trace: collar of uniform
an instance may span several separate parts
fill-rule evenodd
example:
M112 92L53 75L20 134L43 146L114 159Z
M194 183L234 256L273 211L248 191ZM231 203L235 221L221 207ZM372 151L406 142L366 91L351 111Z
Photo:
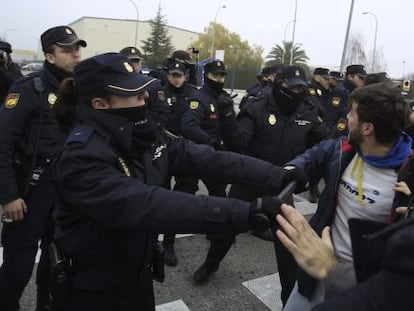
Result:
M85 104L81 104L79 107L79 117L82 124L85 124L93 127L95 131L104 137L109 138L110 142L118 148L124 154L129 155L131 151L132 135L132 129L133 125L122 117L110 114L104 111L100 111L89 106Z

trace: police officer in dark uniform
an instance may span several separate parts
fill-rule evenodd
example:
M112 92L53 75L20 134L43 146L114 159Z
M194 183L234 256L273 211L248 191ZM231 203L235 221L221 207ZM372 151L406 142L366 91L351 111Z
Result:
M73 68L81 60L80 47L86 47L86 42L78 37L74 30L66 26L57 26L47 30L40 36L45 59L43 70L39 73L20 79L11 87L0 111L0 201L3 211L3 221L2 240L4 261L0 269L0 310L18 310L20 298L26 285L31 277L39 240L41 240L42 253L37 270L37 310L50 310L49 287L49 258L47 250L52 235L53 225L51 214L55 193L50 174L50 169L56 157L62 150L65 137L59 131L51 108L56 101L59 84L63 79L72 76Z
M76 112L79 120L66 141L65 148L55 166L54 175L58 196L56 204L56 228L55 241L71 263L70 273L71 287L67 301L68 310L104 311L109 310L155 310L151 268L157 279L162 277L156 270L163 265L152 256L155 243L154 232L240 232L255 224L256 215L261 214L273 218L276 212L274 201L268 197L263 198L263 204L248 203L233 199L190 195L186 193L168 190L162 187L172 172L182 175L194 174L220 181L240 183L261 184L264 193L271 193L299 175L258 160L228 152L217 152L209 146L194 144L161 130L147 114L145 99L148 95L146 90L154 80L133 71L132 65L122 54L108 53L89 58L75 67L74 81L65 80L55 111L59 122L64 120L62 130L68 130Z
M168 116L168 110L166 106L166 98L164 92L162 89L163 81L159 79L153 82L148 90L149 95L148 102L149 105L148 108L152 117L161 125L165 126ZM126 56L130 60L133 65L135 71L141 74L142 64L144 59L141 53L138 48L134 47L125 47L119 52Z
M165 94L169 110L168 119L166 126L167 130L177 136L181 136L181 119L188 106L189 99L192 94L197 88L194 86L186 82L186 66L181 61L172 61L168 63L167 74L167 78L168 82L162 87ZM175 233L165 233L163 242L164 250L164 261L166 265L173 266L177 265L177 257L174 250ZM175 181L174 190L194 194L198 189L198 179L191 176L175 176ZM168 180L167 188L169 188L170 180Z
M17 78L21 77L21 73L18 65L13 62L11 57L12 49L11 45L7 42L3 41L0 41L0 100L2 104L3 99L7 92L10 87Z
M367 74L363 65L351 65L346 68L345 80L330 92L327 101L327 114L324 118L324 121L331 126L332 132L337 136L347 135L347 120L346 116L348 112L347 103L348 96L355 88L364 87Z
M330 71L330 75L331 77L329 81L330 85L330 89L332 90L334 89L344 81L344 75L342 72L336 71Z
M273 86L271 92L264 97L259 97L238 114L236 119L230 100L219 100L218 113L221 123L224 142L229 150L249 155L276 165L283 165L319 141L329 137L330 131L320 119L314 106L307 98L307 88L306 77L303 69L297 66L287 66L282 71L279 78ZM205 282L210 274L217 270L219 264L231 246L234 236L227 235L212 242L209 253L203 265L196 271L198 281ZM278 247L277 252L278 268L280 275L282 287L282 301L285 303L294 284L295 278L295 261L280 243L276 240ZM260 184L248 187L233 183L228 196L248 201L254 200L260 192Z
M222 141L222 136L217 111L217 106L220 94L228 94L223 90L226 73L224 62L217 60L213 60L204 65L204 84L201 89L195 91L189 100L189 107L182 117L181 132L183 136L199 144L204 144L212 146L217 150L224 150L225 147ZM226 196L225 190L226 184L214 182L207 180L203 180L208 190L210 195L221 196Z

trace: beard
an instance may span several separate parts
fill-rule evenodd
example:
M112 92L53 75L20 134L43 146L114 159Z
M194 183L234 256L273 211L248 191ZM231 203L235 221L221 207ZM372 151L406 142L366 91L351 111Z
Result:
M349 144L355 148L359 148L360 145L363 141L363 136L360 127L358 127L351 130L349 131L348 136Z

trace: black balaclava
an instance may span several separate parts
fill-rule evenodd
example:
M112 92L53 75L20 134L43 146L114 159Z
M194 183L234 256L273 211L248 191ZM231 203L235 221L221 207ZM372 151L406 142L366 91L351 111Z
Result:
M206 74L204 81L205 85L213 92L215 96L218 96L222 91L224 86L224 82L218 82L208 78Z
M300 93L295 93L284 87L279 83L274 84L272 91L276 104L280 109L283 114L290 115L297 111L300 104L306 97L306 93L304 90Z
M148 108L147 104L141 106L135 107L112 109L108 109L104 111L111 114L123 117L133 124L132 141L132 150L135 150L145 148L150 148L154 142L156 138L156 123L152 119L148 117Z

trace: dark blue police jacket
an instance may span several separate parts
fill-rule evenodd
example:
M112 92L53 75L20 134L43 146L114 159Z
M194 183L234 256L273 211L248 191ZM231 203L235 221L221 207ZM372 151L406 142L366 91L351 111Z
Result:
M55 165L54 174L58 195L55 218L57 226L56 241L66 254L74 260L77 271L74 286L89 290L119 290L135 281L147 263L149 243L153 243L150 233L161 232L197 233L216 232L240 232L248 230L249 204L235 199L191 195L186 193L169 191L161 187L170 175L189 175L209 178L223 183L261 184L264 193L274 193L279 191L284 170L265 162L229 152L217 152L211 147L192 143L161 131L152 147L143 150L138 157L131 154L132 125L123 118L97 110L82 104L79 111L81 121L66 140L65 149Z

